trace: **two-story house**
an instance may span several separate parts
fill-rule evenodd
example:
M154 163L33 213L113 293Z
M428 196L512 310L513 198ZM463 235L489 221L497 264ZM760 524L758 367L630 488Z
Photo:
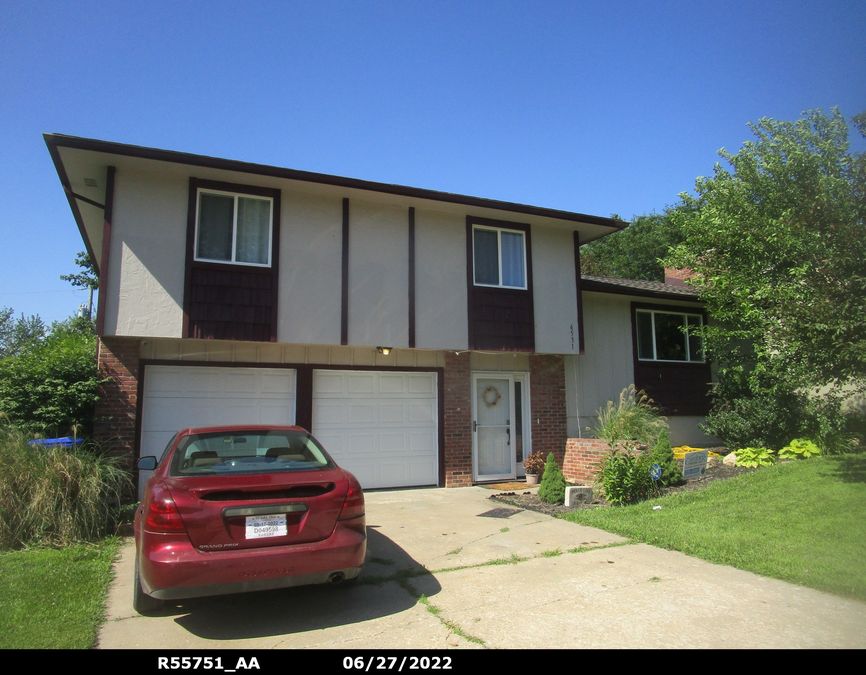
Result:
M109 380L97 412L97 437L119 443L131 456L158 455L178 428L223 423L295 423L312 431L341 465L354 472L366 488L427 485L456 486L522 476L522 458L532 450L564 456L567 438L584 436L596 409L633 381L651 391L672 417L674 441L696 443L701 437L695 426L705 411L709 371L698 344L680 329L706 320L693 290L687 286L580 277L580 245L625 227L625 223L604 217L49 133L45 139L76 222L99 275L97 322L100 367Z

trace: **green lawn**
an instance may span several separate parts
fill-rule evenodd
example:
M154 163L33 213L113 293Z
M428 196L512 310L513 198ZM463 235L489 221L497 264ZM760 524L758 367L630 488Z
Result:
M104 606L107 589L112 577L112 564L117 554L120 539L111 538L97 544L87 544L61 549L30 549L0 553L0 649L32 648L90 648L96 646L97 632L104 618Z
M849 455L783 463L726 481L712 484L704 489L675 494L631 506L577 511L563 516L568 520L600 528L636 540L689 554L707 560L829 592L866 601L866 455ZM664 508L653 511L658 504Z

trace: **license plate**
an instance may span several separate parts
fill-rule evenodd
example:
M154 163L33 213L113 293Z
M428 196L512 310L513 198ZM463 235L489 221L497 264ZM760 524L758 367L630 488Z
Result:
M275 514L277 515L251 516L246 517L246 539L257 539L287 535L287 523L285 514Z

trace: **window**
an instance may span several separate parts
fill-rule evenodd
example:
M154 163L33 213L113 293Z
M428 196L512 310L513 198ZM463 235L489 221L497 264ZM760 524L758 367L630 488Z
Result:
M660 361L704 363L703 344L698 332L704 320L700 314L691 314L645 310L636 310L638 358L645 361Z
M197 261L263 266L271 267L271 248L273 213L273 199L254 196L199 189L198 194L195 257Z
M519 231L480 226L473 226L474 285L521 289L526 289L526 275L525 234Z

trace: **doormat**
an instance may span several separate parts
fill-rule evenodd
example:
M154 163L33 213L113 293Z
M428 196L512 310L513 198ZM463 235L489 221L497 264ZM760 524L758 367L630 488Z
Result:
M502 491L509 490L507 491L530 489L538 486L528 486L526 482L516 481L508 482L492 484L482 484L479 486L489 489Z

